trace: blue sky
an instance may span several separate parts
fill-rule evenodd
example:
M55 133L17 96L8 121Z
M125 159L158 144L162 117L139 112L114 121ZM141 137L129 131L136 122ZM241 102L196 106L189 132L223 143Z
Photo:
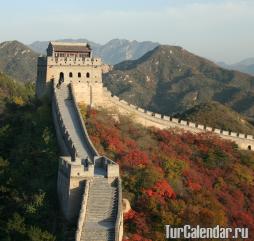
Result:
M65 38L85 38L100 43L104 43L114 38L123 38L140 41L147 40L156 41L165 44L180 45L188 50L205 57L218 61L222 60L229 63L236 62L248 57L254 57L254 0L155 0L151 1L147 0L99 0L95 1L77 0L46 0L42 1L20 0L10 0L1 3L0 27L0 42L8 40L12 40L16 39L25 43L29 43L38 40L49 40Z

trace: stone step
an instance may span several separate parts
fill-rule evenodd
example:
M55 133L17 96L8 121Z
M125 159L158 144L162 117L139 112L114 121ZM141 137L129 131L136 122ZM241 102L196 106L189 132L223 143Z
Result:
M114 226L112 222L104 222L103 225L105 226L98 225L97 223L89 222L88 221L87 225L84 225L84 227L82 231L82 236L81 240L88 241L113 241L115 237L115 233Z
M107 192L105 193L100 193L98 194L94 193L90 194L90 198L88 199L98 198L96 197L101 198L99 197L103 198L103 200L111 199L109 200L111 200L115 198L116 196L117 198L117 193L113 193Z
M89 210L92 210L97 209L98 211L103 210L113 209L117 206L117 202L115 202L113 203L103 204L103 203L99 205L97 203L92 205L89 205Z
M103 203L99 205L100 204L95 203L97 204L91 205L89 206L89 210L95 210L102 211L106 211L110 209L114 209L115 207L116 205L117 207L117 202L114 203L104 204Z
M110 208L116 205L117 203L117 201L113 201L104 203L104 202L100 200L101 201L98 201L94 200L94 202L90 204L91 209L92 207L99 208L106 208L104 207Z
M105 212L109 210L115 210L117 205L107 205L103 206L97 205L99 206L94 205L93 206L89 206L91 207L87 210L88 212L91 211L98 210L98 212L101 211L105 211Z
M103 217L107 216L107 217L111 216L109 217L116 215L116 210L110 211L99 211L97 212L94 210L87 212L86 216L89 217Z
M101 222L102 221L115 222L116 218L102 217L98 217L100 218L89 218L85 220L88 222Z
M106 189L101 188L101 187L97 189L92 186L91 190L90 188L91 191L89 192L97 194L101 194L101 192L106 193L111 193L109 194L113 193L111 194L117 193L117 190L109 188L104 188Z
M97 209L98 211L100 210L104 210L113 209L116 205L117 207L117 202L113 202L115 203L102 204L104 203L99 204L97 203L93 204L95 203L89 205L89 210Z
M88 212L86 216L88 217L86 218L100 218L98 217L107 218L111 218L115 217L117 213L115 212L110 212L106 213L108 212L103 213L89 212Z
M104 207L102 208L101 206L100 208L95 206L92 207L87 210L88 215L90 213L95 213L95 214L97 213L98 215L108 213L112 213L117 210L116 207L112 207L114 206L104 208Z
M114 241L114 237L115 237L114 233L110 233L100 234L95 233L93 234L92 234L88 236L86 236L82 239L80 240L83 241Z
M98 218L100 217L105 218L114 218L116 216L116 212L102 213L99 214L95 212L90 212L86 215L88 220L88 218Z

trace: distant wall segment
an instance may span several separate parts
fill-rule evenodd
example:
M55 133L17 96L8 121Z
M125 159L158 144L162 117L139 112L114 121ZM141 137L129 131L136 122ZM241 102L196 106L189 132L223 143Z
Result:
M84 103L96 107L102 107L111 109L115 110L121 114L126 115L131 115L135 121L145 126L150 127L155 127L160 129L177 128L194 133L207 132L211 132L220 136L221 138L235 142L241 149L250 150L254 150L254 139L252 135L248 135L240 133L226 131L195 123L163 115L146 110L138 107L118 98L117 96L113 96L112 93L105 88L101 82L91 84L89 83L73 83L72 85L74 90L75 90L77 102Z

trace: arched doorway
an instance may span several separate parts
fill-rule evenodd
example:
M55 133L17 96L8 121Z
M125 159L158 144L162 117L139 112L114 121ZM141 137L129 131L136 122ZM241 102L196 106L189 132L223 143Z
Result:
M248 150L252 150L252 148L250 144L248 147Z
M63 83L64 81L64 73L62 72L60 72L59 79L59 84Z

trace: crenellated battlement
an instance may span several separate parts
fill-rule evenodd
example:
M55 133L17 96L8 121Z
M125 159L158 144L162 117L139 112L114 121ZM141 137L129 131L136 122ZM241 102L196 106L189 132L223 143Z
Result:
M76 233L76 241L82 240L83 236L89 236L91 232L85 230L87 220L95 208L88 208L96 202L100 203L101 193L100 184L93 184L98 182L108 186L114 190L117 190L117 193L108 192L105 188L105 196L106 200L113 199L112 207L108 207L106 203L104 207L105 211L101 211L97 218L99 223L104 213L112 213L112 229L98 230L99 232L110 233L114 227L116 240L114 241L120 241L122 238L123 222L121 202L121 182L119 176L119 165L105 156L100 156L94 146L88 134L76 100L75 91L73 88L73 84L69 85L62 84L59 88L53 80L52 87L53 85L52 107L53 115L59 144L61 148L67 152L66 156L61 156L59 161L57 189L60 202L65 217L70 221L78 221ZM94 200L94 195L98 195L98 199ZM90 201L89 196L91 192L93 193ZM100 190L94 190L91 186Z
M46 60L48 65L61 66L93 66L98 67L102 65L102 62L100 58L83 58L61 57L46 57Z
M218 135L222 138L230 140L236 142L240 148L245 149L250 149L254 148L254 137L251 135L242 133L238 133L231 131L223 130L215 128L198 123L194 123L189 121L183 120L170 116L168 116L153 112L144 109L129 103L112 94L106 87L102 87L102 85L92 85L96 92L100 93L100 98L93 93L94 98L93 105L96 106L100 106L106 108L116 108L119 113L124 114L133 115L135 120L140 123L146 126L152 126L163 129L168 128L176 128L194 133L205 132L209 132ZM84 90L84 86L77 85L74 89L80 89ZM97 89L102 88L102 93ZM82 96L80 93L78 96ZM83 100L79 99L81 102Z
M129 109L131 111L139 112L141 115L146 114L147 116L157 118L152 120L161 120L177 124L181 128L188 127L209 132L214 132L214 133L226 136L236 137L241 139L254 140L254 138L252 135L240 133L233 132L219 129L203 125L198 123L194 123L189 121L187 121L173 117L164 115L157 113L149 111L129 103L124 100L120 99L119 97L115 96L105 87L103 87L104 93L105 91L105 96L112 98L112 100L117 101L122 105L125 105L125 108Z
M61 156L60 158L59 165L59 171L65 175L70 178L76 177L83 178L92 178L94 173L94 166L93 164L89 164L89 165L81 160L80 158L76 157L75 161L72 161L71 157L65 157Z
M52 114L55 126L56 134L61 153L59 160L57 187L58 196L62 211L66 219L71 222L78 222L75 241L86 240L108 240L121 241L123 234L122 191L120 175L119 169L119 165L105 156L100 156L93 144L87 132L85 124L79 109L73 84L83 84L86 86L84 90L90 92L89 84L93 83L102 86L102 63L100 58L92 58L90 45L82 43L72 43L50 42L47 51L47 56L38 58L38 65L36 87L36 96L43 97L46 93L52 99ZM91 231L91 224L96 229ZM107 225L101 225L107 221ZM84 97L86 92L82 92ZM105 196L105 200L101 198Z
M48 65L53 66L89 66L100 67L102 64L102 62L100 58L89 58L91 57L82 58L76 57L78 58L68 57L55 57L47 56L43 56L38 58L38 62L37 62L39 66L44 66Z
M77 103L82 102L90 106L113 109L118 113L131 116L134 121L148 127L156 127L162 129L173 128L193 133L208 132L218 135L222 138L235 142L242 149L252 149L254 145L254 137L250 135L222 130L204 125L149 111L129 103L112 94L102 83L102 63L100 58L92 58L90 45L82 43L71 43L51 42L47 50L47 56L38 58L38 67L36 87L36 94L40 97L46 92L50 95L52 102L52 113L58 141L61 151L59 163L57 188L60 203L65 217L71 221L78 221L75 240L111 240L118 241L122 240L123 233L122 188L118 164L104 156L100 156L93 144L89 136L83 119ZM105 221L110 224L110 228L100 225ZM91 232L91 225L96 228ZM105 196L105 204L101 199Z
M50 96L50 84L53 79L59 84L63 83L68 84L74 82L84 83L85 82L101 82L102 78L102 70L103 66L100 58L92 58L90 46L82 43L75 44L67 43L67 44L56 42L50 42L48 49L47 56L40 57L38 58L37 67L36 96L41 97L47 94Z

